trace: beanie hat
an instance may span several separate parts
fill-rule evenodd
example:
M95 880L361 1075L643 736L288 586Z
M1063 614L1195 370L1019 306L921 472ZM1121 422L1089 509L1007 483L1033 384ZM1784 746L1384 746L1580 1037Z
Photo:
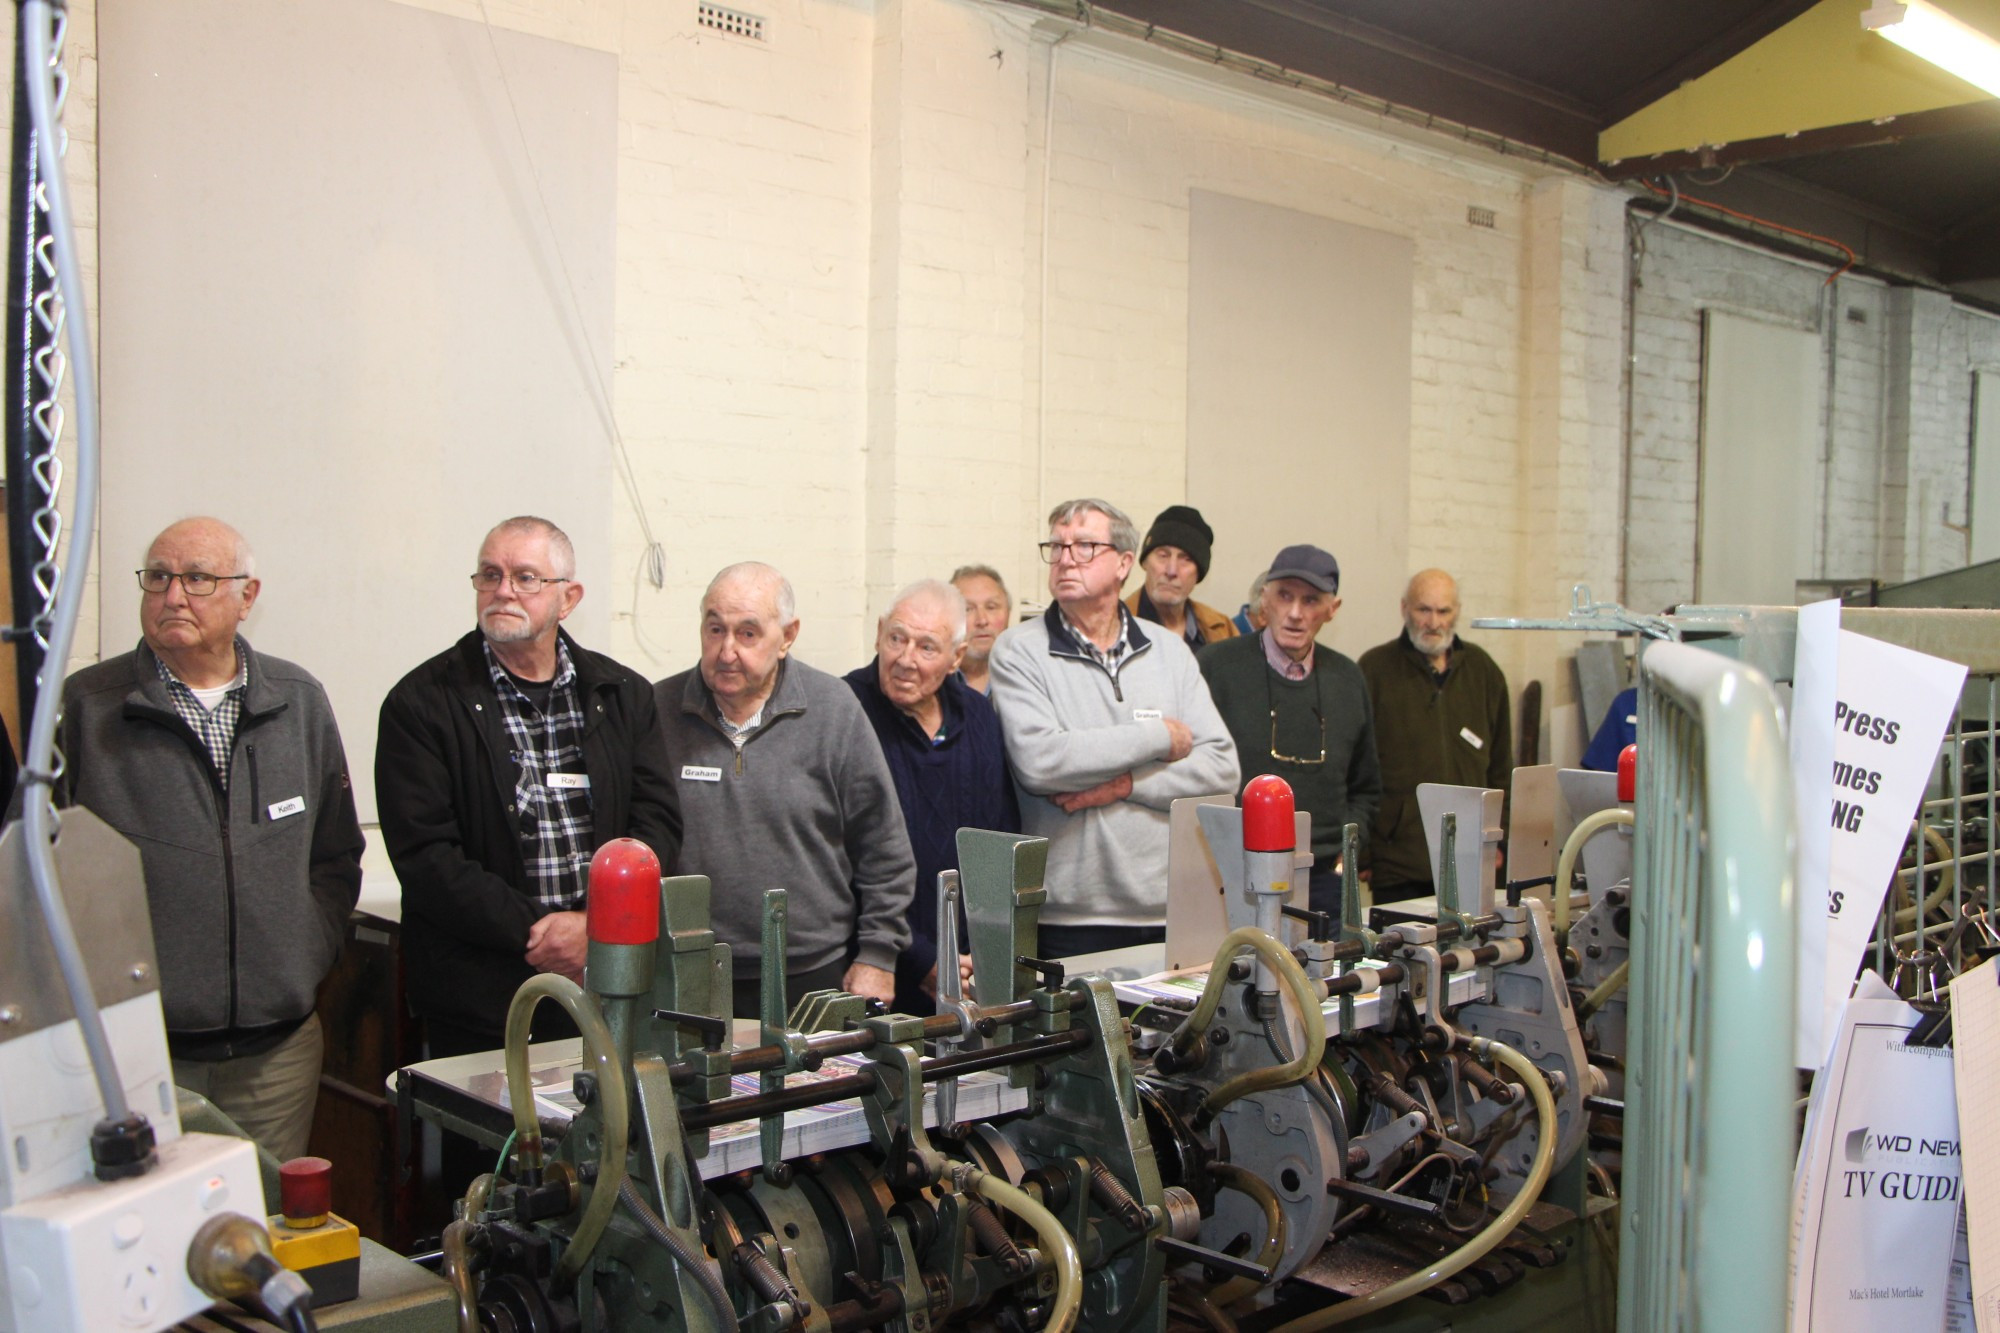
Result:
M1214 532L1196 508L1184 505L1174 505L1163 510L1154 520L1145 537L1140 557L1142 561L1157 547L1168 546L1178 548L1187 554L1196 566L1198 583L1206 576L1210 563Z

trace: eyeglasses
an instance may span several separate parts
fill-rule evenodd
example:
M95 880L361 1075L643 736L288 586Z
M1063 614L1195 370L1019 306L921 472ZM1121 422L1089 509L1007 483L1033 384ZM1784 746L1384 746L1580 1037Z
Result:
M1066 555L1073 564L1080 565L1091 563L1103 552L1113 549L1111 543L1091 541L1062 543L1045 541L1038 545L1044 564L1055 565Z
M569 578L546 577L530 572L518 572L511 574L495 569L483 569L470 576L473 586L483 592L497 591L504 583L510 583L514 591L524 596L533 596L546 585L572 582Z
M1313 673L1315 693L1315 703L1312 710L1319 728L1319 746L1317 756L1311 758L1284 754L1279 751L1277 733L1278 715L1268 673L1266 676L1267 694L1271 724L1270 756L1273 760L1305 767L1312 767L1324 764L1326 757L1326 730L1318 672Z
M253 577L246 573L219 575L200 571L178 572L154 569L143 569L135 571L139 585L144 592L151 594L164 594L171 588L173 582L178 579L189 597L205 597L213 594L221 582L246 580Z

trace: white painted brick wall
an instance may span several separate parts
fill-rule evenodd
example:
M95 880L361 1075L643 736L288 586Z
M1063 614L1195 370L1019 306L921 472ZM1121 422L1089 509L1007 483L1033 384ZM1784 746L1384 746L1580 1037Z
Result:
M1413 242L1410 561L1457 570L1470 614L1560 614L1573 581L1650 610L1691 592L1702 308L1710 306L1816 327L1832 312L1823 565L1830 574L1896 576L1956 560L1943 511L1963 522L1965 407L1972 364L2000 365L2000 325L1851 277L1828 296L1814 270L1668 225L1651 227L1635 322L1630 479L1622 434L1625 250L1622 194L1393 129L1095 33L1055 46L1030 13L976 0L744 0L768 20L765 44L698 28L693 0L486 0L494 23L616 53L620 69L615 405L643 507L667 552L665 590L630 579L593 593L616 601L611 650L657 676L692 661L698 591L724 562L764 557L793 573L807 625L801 655L831 669L860 660L889 589L974 558L996 562L1025 596L1041 593L1031 546L1052 500L1101 493L1144 518L1185 496L1188 191L1216 190L1409 236ZM1528 636L1485 635L1510 673L1569 689L1553 648ZM70 124L88 201L96 75L83 68ZM637 570L641 526L623 502L609 539L619 571ZM478 22L478 0L406 0ZM89 52L91 7L82 5L72 48ZM1467 225L1468 204L1493 210L1493 229ZM1634 498L1619 567L1623 485Z

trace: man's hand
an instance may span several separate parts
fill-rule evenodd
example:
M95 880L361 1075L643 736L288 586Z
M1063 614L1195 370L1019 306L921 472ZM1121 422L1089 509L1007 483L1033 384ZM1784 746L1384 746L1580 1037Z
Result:
M1193 741L1191 730L1187 725L1175 718L1163 718L1170 737L1170 748L1164 762L1176 762L1187 757L1191 753Z
M1049 799L1067 814L1073 815L1089 809L1108 805L1129 797L1132 790L1132 781L1129 772L1080 792L1055 794Z
M549 913L533 923L528 934L525 961L537 971L559 973L581 985L587 954L586 916L581 910Z
M842 989L851 994L880 1000L885 1004L893 1003L895 992L895 981L893 972L857 962L849 966L843 978Z
M959 957L959 968L962 994L968 997L972 995L972 978L973 972L971 956L966 954ZM920 987L925 994L936 999L938 992L938 967L934 964L920 983Z

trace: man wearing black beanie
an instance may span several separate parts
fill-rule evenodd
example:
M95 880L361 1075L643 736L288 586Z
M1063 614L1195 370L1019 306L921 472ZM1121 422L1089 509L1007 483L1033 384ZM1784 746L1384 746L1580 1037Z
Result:
M1178 504L1164 509L1150 526L1142 545L1140 566L1145 582L1125 602L1136 616L1159 624L1181 636L1191 649L1236 636L1238 630L1226 614L1192 599L1191 592L1208 572L1214 533L1197 508Z

